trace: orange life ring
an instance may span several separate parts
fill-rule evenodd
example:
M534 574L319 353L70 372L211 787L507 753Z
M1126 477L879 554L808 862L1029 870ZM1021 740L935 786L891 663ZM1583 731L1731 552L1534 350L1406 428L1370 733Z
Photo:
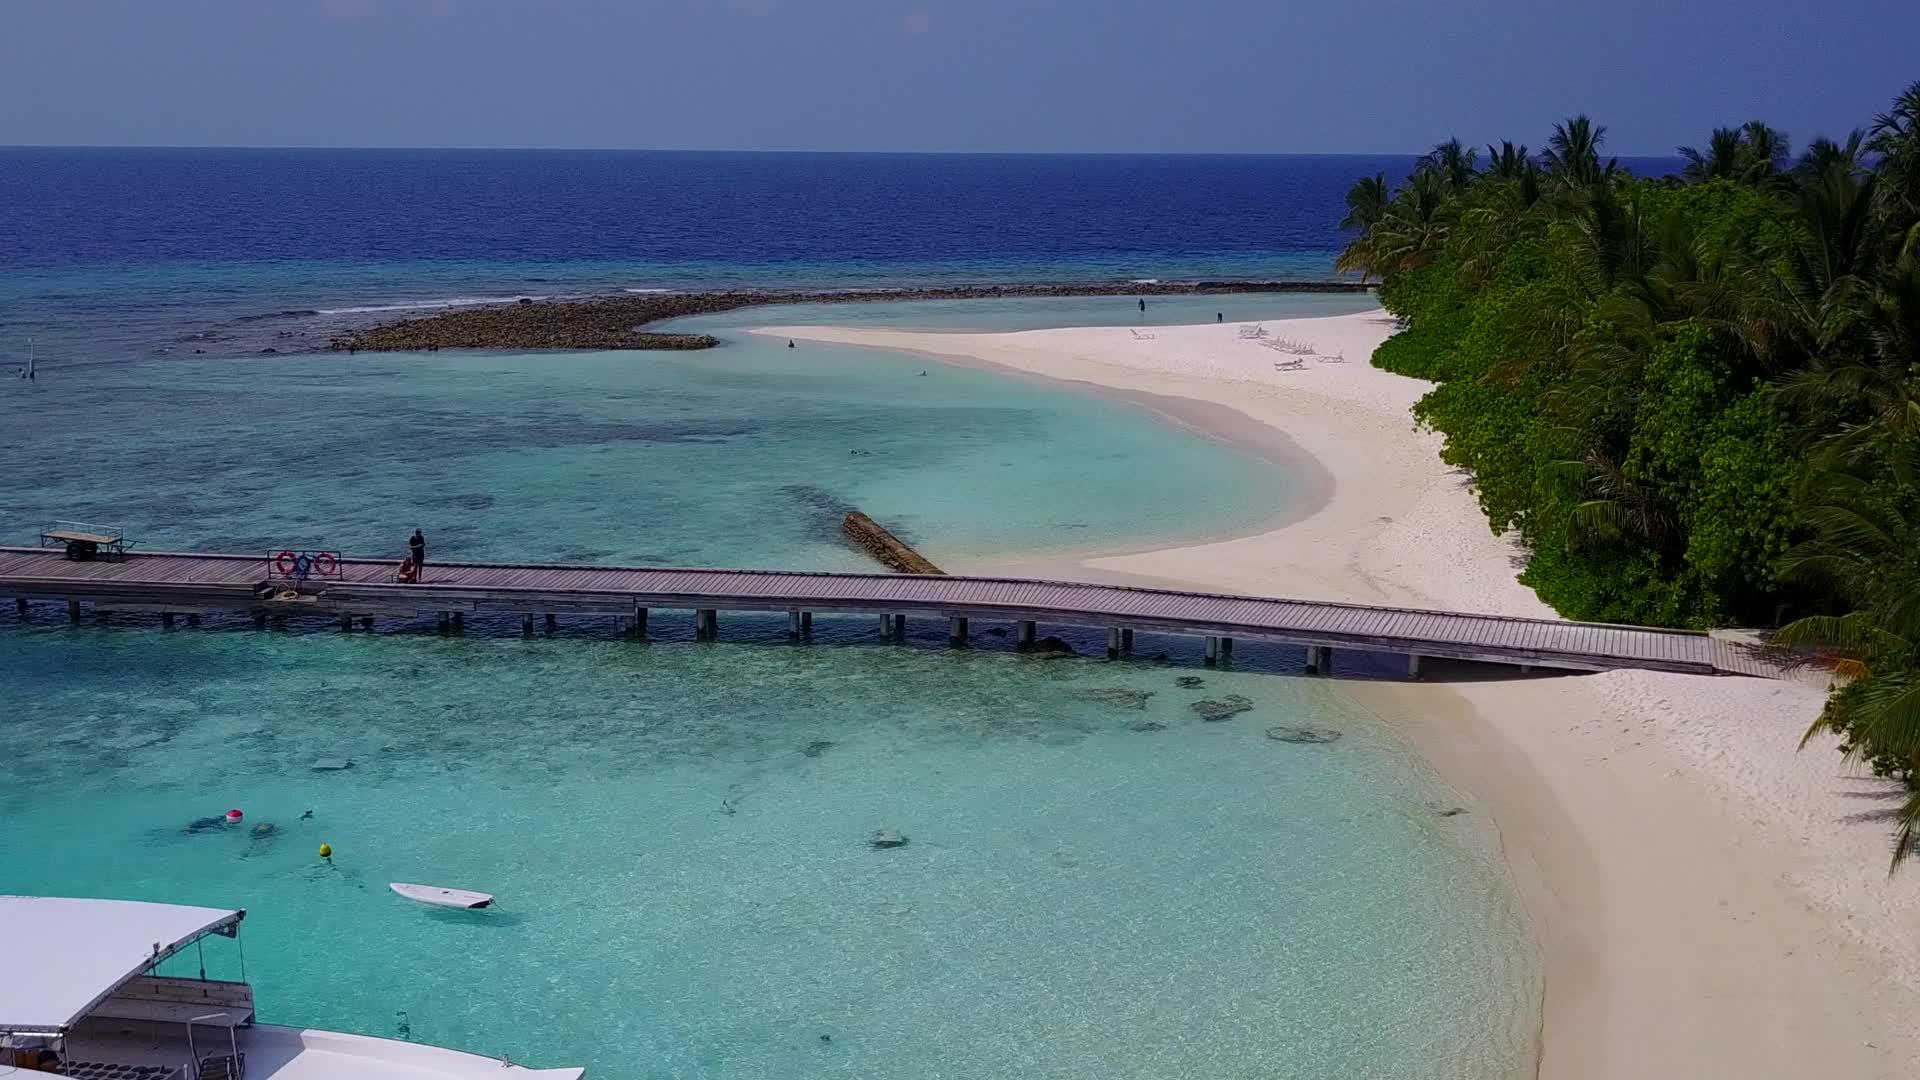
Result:
M282 575L290 575L296 571L298 563L298 555L291 550L283 550L276 556L275 567Z
M338 569L338 560L332 552L323 551L314 555L312 564L315 572L323 576L331 576Z

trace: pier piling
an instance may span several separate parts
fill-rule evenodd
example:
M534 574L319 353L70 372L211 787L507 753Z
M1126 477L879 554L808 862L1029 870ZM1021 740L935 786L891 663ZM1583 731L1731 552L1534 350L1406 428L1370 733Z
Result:
M788 610L788 637L797 639L802 636L802 610Z
M163 629L174 629L174 614L170 612L163 612L161 616L161 621Z
M1032 620L1018 620L1017 625L1017 645L1023 647L1030 647L1034 645L1037 639L1037 622Z
M957 645L962 645L967 642L969 634L968 621L967 617L954 616L949 619L949 636L950 644Z
M634 631L636 636L644 638L648 634L649 609L645 607L637 607L634 618Z
M1209 665L1216 664L1220 657L1221 638L1215 636L1207 636L1205 640L1204 655L1205 662Z
M531 636L534 630L534 615L530 613L523 613L522 624L522 632L523 636Z
M552 613L547 613L544 617L544 621L545 629L550 632L556 629L557 623L556 616Z
M1418 679L1420 676L1421 658L1419 654L1409 654L1407 662L1407 674L1410 679Z
M70 599L67 603L67 611L70 622L78 622L80 618L80 605L78 601Z
M1134 644L1134 630L1131 628L1122 628L1121 633L1121 648L1123 652L1129 653L1133 650Z
M351 632L353 628L353 616L349 613L342 613L340 616L340 627L343 632Z
M15 605L17 614L23 617L28 614L29 608L29 602L24 598L16 598Z
M1107 654L1110 660L1118 658L1121 652L1122 635L1120 627L1109 627L1107 633Z
M702 640L712 640L717 638L717 609L696 609L696 638Z

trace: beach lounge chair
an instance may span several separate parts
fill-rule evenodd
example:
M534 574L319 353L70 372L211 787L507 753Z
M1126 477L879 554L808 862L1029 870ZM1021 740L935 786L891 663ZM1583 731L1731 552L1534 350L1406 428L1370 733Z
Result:
M1134 340L1154 340L1155 336L1153 333L1136 330L1129 330Z
M1259 339L1267 337L1267 332L1262 324L1255 324L1250 326L1242 326L1239 330L1238 336L1242 339Z
M1276 371L1300 370L1304 370L1306 366L1304 359L1297 358L1292 360L1282 361L1276 361L1273 366Z
M1322 363L1335 364L1342 364L1346 362L1343 351L1332 356L1320 356Z

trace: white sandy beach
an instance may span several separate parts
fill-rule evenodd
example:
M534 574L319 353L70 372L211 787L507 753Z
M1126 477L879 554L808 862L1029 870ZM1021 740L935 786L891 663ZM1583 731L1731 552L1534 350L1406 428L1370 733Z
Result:
M1342 684L1396 726L1498 829L1517 883L1538 930L1546 969L1542 1077L1908 1077L1920 1075L1920 1038L1909 1033L1908 1012L1920 987L1920 868L1887 878L1888 814L1901 795L1887 783L1849 774L1827 741L1795 751L1824 696L1817 684L1629 672L1531 679L1431 664L1427 682ZM1279 527L1256 535L1163 550L964 570L1172 583L1226 591L1552 616L1516 579L1517 551L1490 532L1463 477L1439 461L1439 436L1416 429L1408 410L1428 384L1372 369L1366 359L1393 327L1384 313L1266 322L1268 336L1310 343L1317 352L1295 371L1274 368L1294 358L1241 337L1238 324L1154 328L1146 338L1120 327L982 334L811 327L768 328L766 334L914 352L1085 384L1123 395L1214 436L1289 461L1303 484L1301 504Z

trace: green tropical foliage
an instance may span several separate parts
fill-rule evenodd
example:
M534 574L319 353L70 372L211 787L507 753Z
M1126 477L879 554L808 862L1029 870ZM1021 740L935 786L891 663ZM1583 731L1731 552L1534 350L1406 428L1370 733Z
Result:
M1484 159L1455 139L1437 144L1399 185L1367 177L1348 195L1350 242L1340 264L1381 278L1380 299L1405 327L1375 353L1374 364L1437 384L1415 407L1417 419L1446 435L1444 460L1469 471L1492 528L1515 533L1530 555L1522 579L1562 613L1574 618L1680 626L1780 626L1779 640L1829 657L1841 683L1813 731L1838 735L1845 753L1886 774L1920 785L1920 81L1862 130L1810 143L1797 158L1785 134L1758 121L1714 130L1701 146L1684 148L1678 176L1636 179L1605 154L1606 129L1581 115L1556 125L1537 156L1510 142L1487 146ZM1920 790L1904 808L1894 863L1920 842Z

